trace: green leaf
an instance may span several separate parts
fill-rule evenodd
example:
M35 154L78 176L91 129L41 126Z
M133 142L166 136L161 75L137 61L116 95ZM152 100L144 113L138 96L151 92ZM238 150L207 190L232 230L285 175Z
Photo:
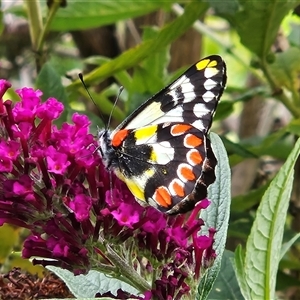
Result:
M246 241L250 233L251 229L254 219L250 213L249 212L245 212L241 213L242 212L236 212L232 210L231 211L230 221L228 231L228 237L231 237L237 239L241 241Z
M241 246L239 244L235 251L234 262L234 264L233 264L236 276L236 278L238 282L242 293L245 299L251 299L250 292L247 282L245 278L244 265L244 254Z
M277 275L276 286L276 290L285 290L292 287L299 287L300 285L300 281L296 279L298 278L293 277L293 272L290 273L292 274L287 274L279 270Z
M268 184L260 186L260 187L254 190L248 191L248 193L244 195L240 195L233 198L232 201L231 206L231 210L237 212L243 212L260 203L262 197L269 185L269 182Z
M42 97L44 101L50 97L53 97L67 105L67 98L65 90L61 82L61 78L55 70L50 64L51 63L47 63L45 64L44 64L36 80L36 88L41 90L43 92L43 96Z
M105 25L116 23L118 21L145 15L158 9L164 8L169 9L173 1L157 0L153 1L149 0L129 1L117 0L112 1L102 0L96 1L87 1L83 3L82 1L68 1L67 7L59 9L51 25L51 30L60 31L81 30L98 27Z
M130 90L132 83L132 79L130 75L129 75L127 71L123 70L123 71L118 72L113 75L118 82L128 91ZM101 56L90 56L84 60L85 63L95 65L99 65L99 66L107 62L111 61L111 59L107 57Z
M171 45L169 44L163 48L159 51L155 52L154 54L149 56L143 61L141 65L145 69L158 79L158 85L154 85L147 91L150 92L155 93L169 83L164 81L167 77L167 67L170 61L170 49ZM143 40L152 40L157 38L159 32L157 28L150 27L146 27L143 32ZM149 79L152 80L152 78Z
M231 187L230 183L231 177L227 154L221 139L215 134L211 132L210 136L214 153L218 161L216 169L216 182L210 186L208 196L211 200L210 206L201 213L201 217L205 222L207 229L212 228L217 229L214 238L215 241L213 245L216 253L216 258L212 267L207 270L200 282L198 289L198 294L197 299L206 299L218 275L221 265L222 258L225 247L229 219L231 195Z
M137 66L134 71L134 73L131 87L129 92L132 93L137 93L141 94L149 92L149 93L154 94L161 89L164 85L163 81L161 80L164 78L159 78L156 74L152 73L152 70L150 69L145 68Z
M36 80L36 88L42 90L43 94L42 98L44 101L51 97L55 98L59 101L63 103L65 108L62 114L58 120L55 121L56 125L60 126L62 122L66 120L68 115L69 105L66 92L64 87L62 84L60 75L56 71L48 61L43 66Z
M292 120L288 125L286 130L291 133L295 135L300 136L300 119L294 119L296 120Z
M110 101L109 97L114 97L118 94L119 88L118 86L114 84L104 89L101 93L97 93L91 90L89 90L89 92L94 102L99 109L103 114L110 115L111 112L113 116L119 122L121 122L126 116L123 112L120 107L116 106L114 106L114 103ZM86 91L84 88L80 88L78 91L82 96L86 97L88 96Z
M111 277L107 277L107 276L99 272L92 270L86 275L80 275L76 276L69 271L57 267L49 266L47 268L61 278L66 284L72 293L76 298L90 298L95 297L96 293L105 293L110 291L113 295L117 295L117 290L120 289L127 292L131 294L138 294L138 291L128 284Z
M243 299L235 274L231 260L234 256L232 252L225 250L222 259L221 268L217 278L209 295L207 299L222 300L241 300Z
M287 242L283 244L281 250L281 254L280 258L281 260L290 248L300 237L300 233L299 233L297 234L291 239Z
M298 91L300 87L299 81L300 65L300 48L292 47L284 52L276 53L276 59L274 63L269 65L270 70L272 74L279 86L285 86L288 90L293 91Z
M233 153L242 157L247 158L259 158L255 154L247 149L239 143L235 143L231 141L225 137L222 137L222 140L228 152L229 153Z
M234 106L235 102L229 101L221 101L218 105L218 107L215 115L214 118L215 122L217 120L222 120L224 119L232 113L233 113L234 109Z
M275 295L276 275L281 254L281 246L285 222L291 191L293 183L294 165L300 153L300 139L299 139L287 160L274 179L273 179L260 204L257 211L256 218L253 224L251 232L246 245L245 266L245 279L250 290L250 299L275 299Z
M210 0L210 4L216 9L218 13L229 21L236 29L241 39L241 43L257 55L261 59L265 58L269 52L272 45L277 35L281 23L283 19L288 13L288 12L300 3L296 0L291 0L287 1L277 0L260 1L254 0L228 0L222 5L219 0Z
M3 12L0 8L0 36L1 36L4 29L3 14ZM2 7L1 4L1 0L0 3L0 7Z
M85 81L87 85L98 83L118 72L135 66L147 57L161 50L181 35L205 12L208 7L206 3L192 2L186 5L184 14L162 28L157 35L155 39L148 40L135 47L128 50L115 59L109 61L85 76ZM81 86L80 80L78 80L68 86L68 90L73 90Z

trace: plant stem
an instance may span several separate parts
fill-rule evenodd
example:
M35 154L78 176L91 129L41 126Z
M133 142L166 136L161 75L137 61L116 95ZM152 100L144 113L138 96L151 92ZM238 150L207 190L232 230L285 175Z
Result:
M107 252L106 254L110 261L118 268L121 275L122 275L119 279L124 281L128 283L132 286L134 287L141 292L143 292L151 289L151 287L145 279L144 279L130 266L116 253L115 253L111 247L107 245Z
M53 19L57 11L61 4L61 0L56 0L54 1L53 1L51 6L48 12L45 24L41 33L38 40L37 51L42 51L45 39L48 32Z
M43 25L42 16L40 4L40 0L24 0L27 6L28 18L30 33L31 38L32 48L36 55L36 68L38 73L44 63L45 59L43 53L44 44L46 36L49 31L50 26L53 19L57 11L61 4L61 0L57 0L53 1L49 9L44 27Z
M25 0L25 2L27 9L29 28L31 41L32 45L32 49L36 52L38 48L37 48L39 37L43 27L41 10L40 5L40 1L36 0Z

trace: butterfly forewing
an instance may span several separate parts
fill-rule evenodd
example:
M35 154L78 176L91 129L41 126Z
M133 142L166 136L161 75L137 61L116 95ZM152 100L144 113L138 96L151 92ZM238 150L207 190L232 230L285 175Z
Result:
M118 177L124 181L137 199L147 202L162 211L171 214L183 213L193 208L196 203L207 196L207 188L215 179L214 169L217 162L211 148L207 133L210 128L213 114L226 84L226 69L225 64L220 56L213 55L203 59L188 69L183 75L144 103L117 127L109 136L106 130L99 135L99 146L106 168L114 170Z
M125 120L116 130L123 128L133 129L145 126L151 124L159 124L167 122L184 122L191 123L200 130L206 132L211 125L212 117L218 102L223 92L226 82L226 69L225 64L220 56L213 55L202 60L192 66L181 76L167 87L162 90L144 103Z

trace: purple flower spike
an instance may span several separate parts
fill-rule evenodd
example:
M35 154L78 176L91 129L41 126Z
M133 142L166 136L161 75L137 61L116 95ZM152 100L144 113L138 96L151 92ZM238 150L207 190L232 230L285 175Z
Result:
M118 222L120 226L125 226L129 228L133 229L133 225L139 222L140 216L138 212L139 211L132 211L132 206L128 204L124 203L121 203L118 209L114 211L111 213Z
M90 215L90 210L92 206L92 199L89 197L83 194L77 194L74 199L73 201L70 201L69 206L70 208L74 213L77 220L77 221L81 222L88 219Z
M118 296L123 299L165 300L169 299L194 298L197 287L192 285L195 280L201 278L201 271L212 264L216 255L213 248L215 230L211 228L207 237L199 233L204 222L199 216L199 210L207 208L210 202L207 198L202 200L189 215L168 216L152 207L142 207L133 197L126 185L105 169L97 152L98 142L89 131L90 121L87 116L76 113L72 116L72 124L65 123L59 128L53 123L63 112L63 104L51 97L45 103L41 101L42 92L31 88L23 88L17 91L21 101L14 104L9 99L3 103L2 97L10 85L6 80L0 80L0 124L1 128L0 145L0 226L7 223L26 228L31 232L23 244L22 254L24 258L34 258L33 263L45 266L52 265L67 269L77 275L86 273L91 269L100 270L118 278L126 277L126 282L132 282L134 287L141 286L139 296L129 294L119 289ZM114 296L106 292L104 295ZM141 276L138 281L135 276Z
M49 98L46 102L40 105L37 109L37 117L41 119L45 119L46 118L50 120L53 120L58 118L62 112L64 108L63 104L59 102L54 98Z
M62 174L66 173L67 167L71 164L69 160L68 162L68 157L66 154L58 152L53 146L49 146L47 150L47 154L46 158L49 172L52 173L64 175Z

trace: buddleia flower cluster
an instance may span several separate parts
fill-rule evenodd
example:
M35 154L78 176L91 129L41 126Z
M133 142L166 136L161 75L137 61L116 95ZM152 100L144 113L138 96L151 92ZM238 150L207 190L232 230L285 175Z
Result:
M54 98L49 98L43 103L41 99L42 91L25 87L15 91L21 100L15 103L10 100L2 100L11 84L7 80L0 80L0 226L6 223L28 229L29 234L22 246L22 258L33 258L32 263L45 266L52 265L70 270L76 275L85 274L93 269L129 283L139 291L140 295L130 295L120 289L115 296L110 291L97 297L109 296L124 299L130 298L143 299L187 299L196 293L197 285L204 267L210 264L215 258L213 247L215 229L210 229L208 235L199 235L199 231L205 222L198 218L200 209L205 209L209 204L209 199L202 200L188 217L183 215L168 216L149 206L143 207L136 202L124 183L105 170L97 152L97 142L89 130L90 122L87 116L74 113L70 123L63 123L59 129L54 123L64 111L63 104Z

